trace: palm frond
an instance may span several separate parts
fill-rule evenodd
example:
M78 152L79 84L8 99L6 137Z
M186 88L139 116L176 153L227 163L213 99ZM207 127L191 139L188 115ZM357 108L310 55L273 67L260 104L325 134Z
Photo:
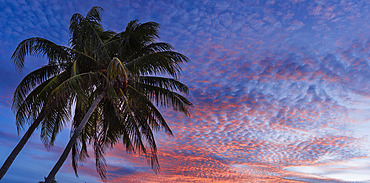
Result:
M91 8L87 14L86 17L87 20L91 21L95 21L100 23L101 21L101 13L103 12L103 8L96 6L92 8Z
M182 112L187 115L189 115L188 106L192 105L193 104L189 101L183 96L177 93L167 89L155 86L142 83L136 81L135 85L132 85L135 89L141 92L145 95L152 101L154 101L157 105L165 107L172 107L173 110Z
M101 35L105 37L113 33L114 32L108 31L104 31L104 30L100 23L101 19L100 18L100 13L102 9L99 7L93 7L88 13L86 18L81 15L77 13L73 15L71 19L70 32L71 36L70 41L71 47L75 50L86 53L94 58L105 57L103 60L109 60L110 56L104 45L104 41L102 40Z
M45 104L47 103L48 97L51 92L61 83L68 78L69 73L67 72L62 72L62 73L49 79L38 86L30 93L27 96L23 101L17 101L14 105L14 110L16 110L16 118L17 130L21 129L25 121L26 121L31 118L36 119L41 109L42 108L46 108Z
M104 145L103 143L99 141L98 136L95 136L94 145L93 144L94 149L95 161L96 169L98 173L101 178L101 179L105 180L106 178L106 171L105 166L106 168L106 162L104 158Z
M97 78L99 74L95 73L82 73L80 74L79 74L69 78L55 88L49 95L47 106L47 107L52 106L57 106L62 105L62 103L67 101L70 100L74 100L74 96L79 95L79 96L83 96L84 91L91 89L98 80Z
M74 100L77 95L79 96L79 100L84 100L84 92L89 90L95 84L87 84L90 83L97 82L96 78L98 74L94 73L83 73L69 78L56 87L49 95L47 103L45 105L46 108L50 108L49 113L45 118L41 131L41 137L44 142L48 147L53 144L55 138L55 134L59 132L64 123L70 116L69 114L71 113L70 108L71 104ZM85 87L89 85L91 87Z
M69 29L71 36L70 42L71 41L75 39L73 39L74 34L78 33L78 31L80 27L80 23L84 18L84 16L78 13L74 13L76 14L73 14L70 20L70 25Z
M155 39L159 38L158 32L159 28L160 27L158 23L154 22L147 22L142 24L138 23L138 20L134 20L129 22L127 26L125 32L125 36L131 40L126 43L135 46L137 45L134 43L141 43L141 46L144 46L151 42L155 41ZM133 43L131 42L134 41Z
M44 82L50 78L60 73L61 69L58 65L46 65L26 75L17 87L14 93L13 101L13 105L12 106L13 110L17 110L19 106L20 103L22 103L29 92L40 84Z
M44 144L46 148L49 148L54 145L54 142L57 134L62 130L64 125L65 125L65 122L69 120L71 112L71 105L72 105L68 100L57 107L48 108L48 112L45 116L42 122L41 129L40 137Z
M131 109L129 101L120 88L120 91L122 95L124 100L123 117L125 119L126 123L125 127L128 129L128 133L130 134L131 141L135 148L139 153L142 152L145 154L146 154L146 149L141 138L141 134L138 126L137 125L138 122L137 122L132 110Z
M165 88L174 91L178 91L187 94L189 93L189 91L188 87L184 84L174 79L170 78L161 77L153 76L140 76L139 79L140 82L146 84L159 87L161 88Z
M159 38L158 31L160 27L160 26L158 23L154 22L145 22L147 23L139 24L135 30L136 36L140 38L140 40L141 40L148 43L151 42L155 41L155 39Z
M32 37L34 38L30 38L23 41L18 45L11 58L14 62L16 68L20 70L24 67L24 60L26 56L26 55L43 56L47 56L48 59L50 64L56 63L68 63L70 60L70 54L67 48L54 43L46 39L38 37Z
M72 157L72 166L76 177L78 177L78 163L80 156L79 158L79 154L80 148L78 147L78 143L75 143L72 147L71 151Z
M130 95L135 96L134 98L136 102L135 103L139 104L136 106L139 106L145 109L142 111L146 111L146 115L148 116L147 122L151 125L153 129L159 129L160 127L164 128L164 129L169 135L173 135L171 130L167 124L167 123L164 118L158 110L154 105L147 97L137 90L131 86L129 84L129 87Z
M154 22L150 22L142 24L138 23L138 20L134 20L129 22L124 32L119 33L107 42L110 43L109 48L113 48L119 58L123 60L126 60L143 47L147 46L147 45L152 43L155 39L159 37L158 32L159 24Z
M126 121L127 124L126 129L129 129L129 133L134 146L138 153L143 153L146 158L150 161L151 167L156 173L160 168L156 152L157 152L157 149L153 133L151 128L147 122L150 113L144 110L133 103L134 101L130 102L124 95L125 103L125 111L128 115ZM149 153L143 142L143 138L149 145Z
M185 62L189 61L187 57L179 53L171 51L166 51L164 52L159 52L146 55L143 56L133 60L127 63L126 66L131 72L140 75L149 75L168 74L175 78L177 78L178 73L181 71L181 66L180 68L179 63Z
M78 162L80 161L84 161L89 155L87 149L87 143L91 141L96 130L96 125L98 121L99 115L97 111L97 109L91 116L88 121L72 148L72 166L76 176L78 176L77 167L78 169ZM79 96L77 96L76 99L75 106L75 110L72 124L71 135L72 135L79 125L91 104L91 100L87 103L86 104L86 100L81 100Z

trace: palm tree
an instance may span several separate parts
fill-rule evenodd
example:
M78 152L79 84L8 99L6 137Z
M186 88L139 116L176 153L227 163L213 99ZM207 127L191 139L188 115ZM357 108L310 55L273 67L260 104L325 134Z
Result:
M101 177L105 179L105 168L104 151L120 141L125 145L127 151L141 153L150 160L151 166L156 172L159 168L156 146L153 131L162 129L172 136L171 131L163 117L155 106L171 107L175 110L188 114L187 106L192 104L177 92L187 93L188 89L185 85L175 79L181 70L179 63L189 61L185 56L173 51L171 44L154 42L158 37L159 24L152 22L140 24L135 20L129 23L125 31L118 33L104 30L101 25L101 8L95 7L88 12L86 18L79 14L74 14L71 19L70 31L71 35L70 48L60 46L40 38L32 38L21 43L13 55L16 65L23 66L25 55L32 53L46 54L51 65L60 65L54 75L44 76L24 91L18 103L26 109L21 111L21 122L29 118L36 119L34 123L38 127L37 120L42 121L41 135L45 144L52 145L56 135L70 115L73 107L74 112L72 133L73 134L66 148L58 162L49 175L46 181L50 183L72 149L72 164L77 176L77 162L87 157L87 142L93 146L96 162L97 171ZM157 74L173 78L158 77ZM36 87L25 99L28 92Z
M95 59L89 72L76 72L75 76L64 82L54 94L54 101L59 101L59 98L68 98L75 92L79 96L85 96L76 99L78 104L75 109L87 109L86 104L90 107L79 124L74 121L74 132L62 155L48 176L46 182L51 181L64 162L76 143L86 124L96 128L89 128L85 133L94 147L97 169L101 177L105 177L104 171L105 163L102 159L105 148L113 146L121 138L128 151L139 151L149 158L152 166L155 170L159 167L156 154L157 150L152 130L163 129L170 134L172 133L162 116L153 103L165 107L171 107L175 110L188 114L187 106L192 104L186 98L175 92L176 91L187 93L188 89L185 85L176 80L177 74L181 70L179 63L187 61L186 57L171 50L172 46L166 43L154 43L157 36L158 24L152 22L140 24L135 21L130 22L124 32L114 34L108 39L100 38L99 31L93 30L101 27L92 26L82 15L75 14L71 25L73 34L80 35L80 29L89 32L83 34L87 40L82 40L83 43L88 42L87 52L91 51L91 57ZM156 74L166 74L176 79L152 76ZM81 142L86 142L84 136L80 136ZM85 47L86 45L77 45L73 46ZM148 145L144 144L143 139L147 141ZM74 32L76 27L79 32ZM150 152L147 151L149 145ZM85 87L77 88L82 85Z

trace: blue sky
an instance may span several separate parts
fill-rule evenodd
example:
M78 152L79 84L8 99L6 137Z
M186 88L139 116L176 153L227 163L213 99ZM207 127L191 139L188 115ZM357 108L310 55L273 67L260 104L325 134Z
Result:
M42 37L62 45L68 45L68 30L70 17L77 12L84 15L93 6L104 7L103 24L106 29L122 32L129 21L137 19L141 22L154 21L160 24L160 41L171 43L177 51L188 56L192 62L182 65L183 73L179 79L190 87L189 99L194 103L191 118L166 110L162 110L175 136L170 137L160 132L156 134L159 150L161 173L153 174L146 161L135 155L125 153L121 144L107 153L108 182L247 182L257 181L274 182L323 182L370 181L370 153L368 132L370 128L370 24L370 2L366 0L329 1L325 0L207 1L67 1L0 1L0 126L0 164L4 161L25 131L17 135L14 116L11 110L11 100L15 88L24 75L47 62L41 57L27 57L25 70L21 73L17 72L10 58L17 45L23 40L30 37ZM58 137L54 147L47 152L40 140L38 131L34 134L4 178L4 182L36 182L43 179L56 161L67 142L70 128L66 126ZM94 168L93 159L89 159L80 167L78 179L74 176L69 159L56 177L60 182L101 182Z

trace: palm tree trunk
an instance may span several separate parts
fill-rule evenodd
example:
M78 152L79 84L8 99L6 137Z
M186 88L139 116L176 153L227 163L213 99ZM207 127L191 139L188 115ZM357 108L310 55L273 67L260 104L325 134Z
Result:
M102 94L96 98L94 102L85 115L83 119L76 130L75 130L73 135L70 139L67 145L58 161L53 168L45 181L45 183L51 183L56 174L59 170L68 156L69 152L70 152L73 145L76 142L77 138L81 132L85 125L95 109L102 99L104 95Z
M26 132L15 148L13 150L6 160L2 166L0 170L0 181L6 173L13 162L19 153L23 148L26 143L29 139L35 130L39 125L43 118L44 114L42 113L40 113L40 114L36 120L35 120Z

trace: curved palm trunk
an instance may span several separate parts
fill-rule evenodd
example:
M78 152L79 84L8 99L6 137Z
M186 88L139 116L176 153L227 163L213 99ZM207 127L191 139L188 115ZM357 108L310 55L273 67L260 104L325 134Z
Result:
M0 170L0 181L6 173L13 162L19 153L23 148L26 143L29 139L35 130L39 125L43 118L43 114L40 114L39 116L32 124L26 132L15 148L13 150L6 160L2 166Z
M73 135L70 139L67 145L58 161L53 168L49 174L45 182L46 183L51 183L56 174L59 170L68 156L69 152L70 152L73 145L76 142L77 138L81 132L85 125L95 109L102 99L103 97L103 93L96 98L96 99L85 115L83 119L76 130L75 130Z

